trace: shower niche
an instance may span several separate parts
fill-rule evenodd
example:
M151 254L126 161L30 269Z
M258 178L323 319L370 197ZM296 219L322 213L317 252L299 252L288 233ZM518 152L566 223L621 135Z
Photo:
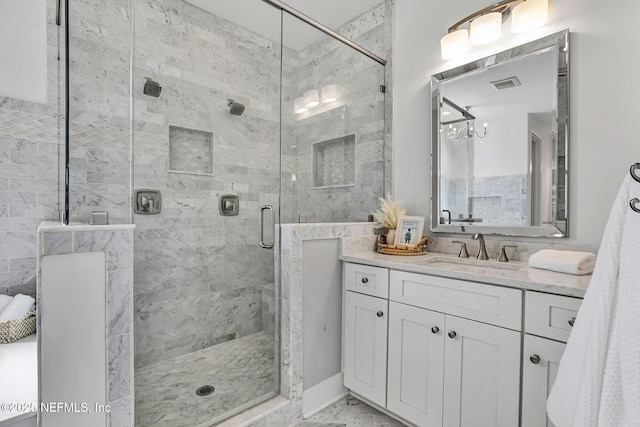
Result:
M313 144L313 188L349 187L355 185L355 134L350 134L345 136Z
M176 126L169 126L169 159L168 172L199 175L213 175L213 150L214 135L212 132L192 129Z

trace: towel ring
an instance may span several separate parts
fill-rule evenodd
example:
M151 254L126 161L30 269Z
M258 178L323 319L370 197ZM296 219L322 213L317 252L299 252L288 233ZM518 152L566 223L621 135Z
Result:
M640 208L636 206L636 205L640 204L640 199L636 198L634 198L630 200L630 208L634 211L638 213L640 213Z
M630 173L634 180L635 180L638 182L640 182L640 175L637 174L636 171L640 171L640 163L634 163L630 168Z

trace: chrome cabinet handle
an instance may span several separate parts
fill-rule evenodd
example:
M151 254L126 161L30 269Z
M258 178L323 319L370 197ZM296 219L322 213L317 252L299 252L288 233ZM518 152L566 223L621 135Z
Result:
M381 311L379 311L376 313L377 317L383 317L384 313Z
M448 336L451 338L455 338L457 335L458 334L454 331L450 331L449 333L448 331Z
M437 334L439 331L439 327L435 326L431 328L432 333Z
M271 218L271 224L275 226L274 219L274 214L273 207L269 205L265 205L261 207L260 212L259 225L260 241L259 243L261 247L265 249L269 249L273 248L275 243L269 244L264 243L264 211L269 209ZM275 240L275 234L274 237Z
M363 277L361 280L362 283L364 284L368 283L368 279L367 277Z
M531 356L530 356L529 360L530 358L531 363L535 364L539 364L541 360L539 355L535 354Z

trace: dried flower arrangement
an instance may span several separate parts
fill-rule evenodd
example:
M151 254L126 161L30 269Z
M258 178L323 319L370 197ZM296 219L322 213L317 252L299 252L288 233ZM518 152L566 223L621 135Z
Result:
M397 222L399 217L406 214L406 210L401 207L400 202L394 201L392 196L389 193L386 198L379 198L381 205L381 209L375 212L374 216L377 222L390 230L394 230L397 226Z

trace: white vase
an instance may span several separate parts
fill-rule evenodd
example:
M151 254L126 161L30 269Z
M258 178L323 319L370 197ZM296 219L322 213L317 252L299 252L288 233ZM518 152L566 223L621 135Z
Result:
M396 229L390 229L386 236L387 242L387 244L391 245L395 244Z

